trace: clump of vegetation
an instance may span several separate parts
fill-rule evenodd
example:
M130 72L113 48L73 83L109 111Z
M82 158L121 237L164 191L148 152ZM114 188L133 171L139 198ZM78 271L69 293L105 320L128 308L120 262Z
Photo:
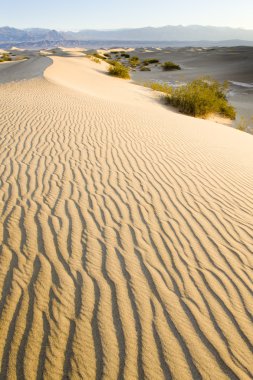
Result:
M159 60L157 59L147 59L143 61L143 65L147 65L152 64L159 63Z
M100 64L101 62L101 60L94 55L87 55L86 57L88 58L93 62Z
M120 63L118 62L117 61L114 65L110 65L109 69L108 70L110 75L120 78L126 79L130 79L129 70L129 69Z
M201 79L197 79L183 86L177 88L173 88L171 93L167 98L168 103L177 108L181 112L185 114L197 117L206 117L211 114L218 114L233 120L235 119L236 115L235 109L228 102L226 97L228 86L226 82L222 84L215 80L208 78Z
M4 53L2 56L2 58L0 58L0 62L4 62L11 61L12 60L8 53Z
M99 58L93 57L92 56L91 60L96 63L99 64L101 64L101 60Z
M121 57L124 58L130 58L130 55L126 53L121 53Z
M150 82L148 82L144 85L147 87L151 88L152 90L162 92L169 96L170 95L171 95L173 89L172 86L171 86L166 83Z
M111 65L114 66L118 63L119 63L119 62L115 60L107 59L106 62Z
M165 61L162 65L163 70L166 71L177 70L181 70L181 67L178 65L172 62L168 61L166 63Z
M104 56L107 58L111 58L111 55L108 53L104 53Z
M133 67L135 67L140 64L140 62L139 57L135 56L132 56L129 60L130 65Z
M95 58L104 60L106 58L100 54L96 53L95 53L91 55Z
M141 67L140 71L143 71L141 72L146 71L151 71L151 69L145 66L143 67Z

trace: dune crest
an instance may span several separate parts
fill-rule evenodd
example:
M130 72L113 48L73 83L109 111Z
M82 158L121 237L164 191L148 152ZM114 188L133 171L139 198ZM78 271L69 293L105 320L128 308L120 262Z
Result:
M105 67L91 62L84 58L55 58L45 73L46 78L1 85L0 152L0 340L1 378L8 379L151 379L251 379L253 375L253 328L252 276L253 258L253 140L251 136L208 121L197 120L171 112L155 101L151 91L105 75Z

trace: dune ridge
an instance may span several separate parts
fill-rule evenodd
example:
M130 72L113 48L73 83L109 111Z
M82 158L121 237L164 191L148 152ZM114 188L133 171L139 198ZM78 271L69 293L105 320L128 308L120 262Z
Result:
M45 71L45 78L1 85L0 152L0 342L1 378L10 379L251 379L253 375L253 305L252 301L253 233L253 140L251 136L208 121L197 120L171 112L156 102L151 91L105 75L105 67L80 58L54 58L54 63Z

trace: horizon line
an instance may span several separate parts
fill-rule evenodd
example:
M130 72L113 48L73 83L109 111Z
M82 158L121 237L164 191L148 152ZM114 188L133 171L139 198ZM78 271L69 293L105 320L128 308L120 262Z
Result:
M96 28L88 28L74 29L68 28L60 29L52 27L44 27L40 26L32 27L19 27L7 25L0 26L0 28L11 28L20 30L39 29L50 30L54 30L58 32L68 32L77 33L81 31L99 31L103 32L110 31L131 30L139 29L143 29L147 28L156 29L168 27L181 27L185 28L190 27L202 27L207 28L205 27L218 28L226 28L236 30L253 31L253 26L252 29L239 26L238 27L228 26L223 25L223 26L212 25L208 24L209 25L195 24L187 24L189 25L179 24L174 25L172 24L166 24L168 25L154 26L149 25L145 26L132 27L102 28L104 29Z

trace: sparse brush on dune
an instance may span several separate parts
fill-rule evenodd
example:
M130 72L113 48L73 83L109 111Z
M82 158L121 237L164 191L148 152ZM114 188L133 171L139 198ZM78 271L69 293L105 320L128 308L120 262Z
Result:
M0 59L0 62L3 62L12 61L12 60L9 54L8 53L4 53Z
M129 60L130 65L133 67L135 67L140 64L140 59L136 56L132 56Z
M98 59L102 59L102 60L106 59L103 55L96 53L95 53L91 55L93 56L93 57Z
M107 59L106 62L112 66L115 66L118 62L119 64L119 62L115 60Z
M130 79L129 69L120 63L118 62L117 61L114 65L110 65L109 69L108 70L110 75L120 78L125 79Z
M143 65L147 65L152 64L159 63L159 60L157 59L147 59L142 62Z
M151 82L146 82L145 85L145 87L148 87L155 91L162 92L166 94L166 95L170 95L171 94L173 89L172 86L168 85L167 83Z
M185 114L197 117L206 117L211 114L218 114L229 119L234 120L236 116L236 112L233 106L230 105L226 97L228 86L227 82L222 83L222 84L215 80L210 78L199 78L185 85L175 88L165 83L148 82L144 85L156 91L163 92L166 96L166 101L173 106L177 108L181 112ZM242 128L245 123L241 122Z
M101 63L101 59L97 57L94 55L87 55L86 57L92 61L99 64Z
M181 67L179 65L169 61L165 62L162 65L163 70L165 71L180 70L181 70Z
M222 83L222 84L215 80L210 78L200 78L202 79L197 79L183 86L172 89L171 96L170 94L167 98L168 103L176 107L181 112L185 114L197 117L206 117L211 114L218 114L233 120L235 119L236 115L235 109L228 103L226 96L228 85L226 82Z

